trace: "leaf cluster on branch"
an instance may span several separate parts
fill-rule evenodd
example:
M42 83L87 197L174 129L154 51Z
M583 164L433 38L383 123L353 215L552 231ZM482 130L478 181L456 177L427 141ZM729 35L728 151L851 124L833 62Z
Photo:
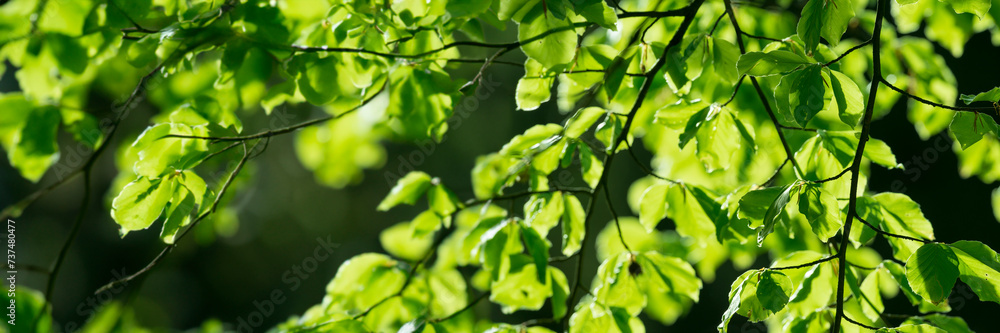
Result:
M490 87L485 75L496 64L524 69L514 92L517 110L558 109L564 122L535 125L474 161L471 196L465 199L440 179L419 170L401 176L374 212L409 204L427 209L379 234L385 253L361 253L340 265L321 302L273 328L281 332L645 332L646 319L670 325L700 300L701 289L727 260L745 272L734 281L717 330L726 332L734 315L784 331L881 332L970 331L962 318L949 316L948 296L959 278L983 301L1000 303L1000 259L994 249L970 239L939 242L918 203L901 193L873 193L866 189L871 167L902 168L888 144L871 136L872 123L905 98L909 119L924 140L945 130L953 137L962 175L990 183L1000 178L1000 128L993 113L1000 111L1000 88L962 96L935 43L959 57L972 34L987 30L1000 41L1000 2L985 0L811 0L798 2L534 0L328 1L14 0L0 6L0 72L12 70L20 90L0 95L0 141L12 166L33 183L49 178L50 184L3 210L4 217L17 216L40 197L81 175L85 184L79 213L49 271L44 292L20 288L16 298L32 311L31 328L50 329L54 283L92 195L91 177L97 158L111 147L119 171L105 198L122 236L157 226L164 249L143 268L98 290L120 288L149 275L189 232L225 236L239 224L229 200L249 186L255 158L265 155L271 138L292 133L298 158L320 184L341 188L358 182L364 170L379 167L387 157L383 142L439 142L464 119L462 104ZM613 206L611 176L622 153L648 174L627 188L629 208ZM88 329L134 329L121 303L113 303L88 322ZM124 139L118 125L143 104L159 110L143 133ZM920 315L890 316L883 299L899 289ZM282 116L285 106L311 106L325 115L294 124ZM261 110L278 122L267 128L244 128L242 117ZM522 323L495 320L521 310L535 317ZM93 95L112 96L114 107L94 107ZM553 180L557 170L578 175L570 184ZM605 205L614 219L598 222L594 211ZM750 267L759 255L774 259L769 267ZM59 131L72 135L74 145L58 145ZM644 162L633 150L641 146L653 154ZM874 251L876 242L888 243L891 254ZM508 28L514 41L493 40ZM486 307L499 309L503 316L484 315ZM470 80L455 74L478 69ZM583 269L588 263L600 263L595 273Z

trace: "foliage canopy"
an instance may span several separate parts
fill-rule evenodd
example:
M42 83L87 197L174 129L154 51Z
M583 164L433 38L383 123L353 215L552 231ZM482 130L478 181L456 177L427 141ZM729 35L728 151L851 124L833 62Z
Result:
M902 168L888 144L870 136L871 123L906 98L908 118L925 140L946 130L954 139L962 175L992 182L1000 178L1000 129L992 113L999 110L1000 88L962 95L935 43L959 58L970 35L988 30L1000 45L1000 2L985 0L838 0L779 1L762 6L729 1L467 0L394 1L14 0L0 6L0 57L17 78L21 90L0 94L0 141L12 166L33 183L54 172L54 184L5 209L3 216L17 216L45 191L82 175L87 206L93 161L110 147L120 171L107 195L108 208L122 235L156 226L166 248L146 268L120 282L145 275L198 224L211 224L207 232L224 234L238 223L227 203L232 194L248 186L246 175L273 136L295 135L297 156L319 183L340 188L356 182L364 170L380 166L386 156L381 143L439 141L461 121L455 112L483 88L485 70L509 65L525 71L514 92L518 110L530 111L553 102L566 121L537 125L478 158L470 171L474 196L463 199L438 178L418 170L402 176L376 209L382 212L403 204L427 208L410 220L385 229L380 238L387 254L363 253L341 264L320 303L272 329L283 332L552 332L644 332L640 314L669 325L687 312L720 265L728 261L747 271L732 283L727 312L719 314L722 333L736 315L786 331L968 332L964 319L946 315L951 288L961 279L983 301L1000 303L1000 259L994 249L972 240L940 242L918 203L901 193L871 193L866 186L871 167ZM262 129L244 128L241 118L261 110L270 115L285 104L310 104L326 115L306 122ZM21 288L16 297L21 314L43 331L51 326L51 282L44 293ZM639 164L649 176L634 180L628 191L629 210L612 207L609 179L613 162ZM113 148L119 124L143 99L160 110L143 133ZM83 329L96 332L137 330L117 302L98 313ZM488 300L504 314L530 310L537 318L518 324L477 317L469 308ZM922 316L886 318L883 298L900 290ZM119 97L112 108L92 108L92 95ZM591 217L597 206L606 204L615 218L602 224ZM516 28L516 41L498 42L487 36ZM480 67L474 78L458 78L453 72L468 65ZM578 178L570 183L554 180L556 170L571 170ZM651 167L632 152L638 145L653 153ZM769 267L749 267L759 255L773 259ZM57 144L60 132L73 136L72 147ZM886 241L892 252L880 254L870 246ZM583 271L584 260L600 262L596 272ZM60 157L75 154L79 163L56 164ZM50 279L54 280L66 250L57 257ZM523 63L500 58L521 52Z

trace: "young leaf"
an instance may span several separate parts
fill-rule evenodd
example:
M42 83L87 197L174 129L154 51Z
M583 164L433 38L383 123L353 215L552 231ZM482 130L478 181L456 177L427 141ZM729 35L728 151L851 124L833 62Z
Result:
M534 228L521 228L523 238L529 254L532 256L536 270L539 283L546 283L546 275L548 264L548 252L549 246L548 241L543 238L536 232Z
M562 237L562 251L563 255L568 256L572 255L579 250L586 232L585 227L585 223L586 215L584 209L576 196L568 194L563 195L564 203L564 212L562 218L562 228L563 232Z
M863 115L864 109L863 95L856 83L843 73L827 69L829 76L831 80L830 84L838 107L838 114L842 122L852 127L858 124Z
M777 221L778 216L781 214L789 200L791 191L794 187L795 183L783 186L781 192L768 207L763 218L763 225L757 228L758 233L757 240L758 246L762 246L765 238L772 232Z
M550 13L546 13L544 3L538 3L525 16L518 26L518 39L523 43L519 46L528 57L537 61L545 68L551 68L571 62L576 53L577 43L577 37L574 31L572 22L565 18L558 18ZM544 34L548 34L541 38L536 37ZM549 30L557 30L553 33Z
M798 197L799 203L799 212L805 215L814 233L818 236L820 240L825 242L839 231L843 224L843 220L841 214L840 206L835 197L824 190L819 186L804 186Z
M28 111L28 114L21 128L13 138L13 148L9 153L11 165L19 170L22 176L32 182L38 182L51 165L59 159L59 149L56 139L57 130L60 119L60 114L58 109L54 107L39 107ZM22 110L5 110L5 112L25 112Z
M121 231L123 236L130 231L141 230L149 227L162 213L167 203L173 195L176 182L165 178L151 180L145 177L140 177L131 183L125 186L112 203L112 217L121 227Z
M422 196L432 184L432 180L430 176L423 172L417 171L412 171L398 181L396 185L392 188L390 192L380 203L376 209L380 211L386 211L397 205L402 203L412 205Z
M518 82L516 89L515 101L518 109L528 111L537 109L542 103L546 102L550 99L552 86L555 79L555 75L546 70L539 62L529 57L525 62L525 75Z
M771 270L764 270L758 277L757 287L755 295L760 304L764 309L773 313L782 310L787 303L792 291L792 287L790 279L784 274L780 272Z
M797 70L806 65L811 64L808 60L797 54L788 51L780 50L774 50L766 53L762 52L749 52L741 56L737 63L737 68L739 75L766 76L788 73Z
M658 183L649 187L643 192L640 200L639 217L640 222L646 229L648 233L654 231L658 223L666 217L666 205L667 207L666 194L671 185L663 183Z
M805 45L806 51L810 53L814 51L819 43L819 38L822 37L829 43L834 46L838 44L841 37L847 29L849 21L855 16L854 8L855 6L852 0L809 0L803 8L797 27L797 33L803 41Z
M995 103L1000 102L1000 87L996 87L991 90L973 95L962 94L960 98L966 105L970 104L974 102L991 102Z
M949 128L961 146L963 150L980 141L984 134L991 133L995 135L1000 131L997 124L990 115L983 113L956 112Z
M820 68L816 66L811 66L801 71L802 74L795 80L791 93L789 95L789 103L792 108L792 114L794 119L797 124L804 127L819 112L824 109L824 97L826 89L826 83L823 79ZM810 2L816 2L821 0L813 0Z
M599 107L586 107L578 110L567 122L563 135L570 138L578 138L582 135L596 123L600 116L607 114L605 110Z

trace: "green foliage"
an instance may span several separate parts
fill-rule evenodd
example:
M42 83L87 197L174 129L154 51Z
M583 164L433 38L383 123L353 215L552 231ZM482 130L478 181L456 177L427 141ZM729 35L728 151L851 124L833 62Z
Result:
M644 332L647 319L670 325L702 299L701 290L728 261L744 273L733 281L718 331L726 332L734 315L794 333L840 329L847 317L885 332L969 332L964 319L944 315L952 289L960 278L982 301L1000 303L1000 259L992 248L975 241L936 242L934 228L917 203L904 193L875 193L866 186L873 168L904 168L886 142L870 137L871 128L906 94L908 117L924 140L946 129L955 140L961 175L991 183L1000 178L1000 128L991 116L1000 101L1000 88L959 96L957 83L936 46L960 58L971 35L985 30L1000 41L1000 6L985 0L777 2L777 10L729 2L560 1L542 0L486 1L60 1L13 0L0 7L0 73L12 71L18 91L0 93L0 141L9 163L25 179L37 183L51 173L56 186L68 180L67 168L90 178L101 151L114 151L117 170L105 200L122 237L162 222L160 241L171 249L192 229L201 237L231 234L239 224L229 200L251 184L254 162L278 136L295 132L295 156L320 184L340 188L360 182L366 171L385 164L388 143L416 144L426 155L468 116L466 102L484 103L485 73L502 64L524 72L512 90L515 109L558 114L564 120L535 124L469 163L470 189L417 170L384 178L394 186L374 210L382 213L406 204L413 217L383 229L378 238L386 254L363 253L341 263L319 303L273 328L277 332L553 332ZM86 332L143 331L125 304L116 302L104 307L83 327ZM37 319L42 331L54 324L40 293L19 287L15 297L22 320ZM647 173L628 188L629 210L615 209L619 168L631 158ZM898 289L921 314L888 324L883 317ZM134 111L139 103L157 110L141 133L125 133L124 121L147 113ZM503 314L534 318L520 326L502 322L482 311L487 300ZM69 146L90 150L82 160L66 159ZM289 122L289 113L306 114L318 109L312 120ZM35 199L30 198L3 211L15 216ZM605 195L612 219L598 220ZM750 268L761 257L771 258L769 267ZM222 331L217 322L208 322L201 331ZM265 129L252 119L259 115L271 121ZM994 212L1000 212L999 190L993 196ZM641 158L640 148L652 154L651 164Z

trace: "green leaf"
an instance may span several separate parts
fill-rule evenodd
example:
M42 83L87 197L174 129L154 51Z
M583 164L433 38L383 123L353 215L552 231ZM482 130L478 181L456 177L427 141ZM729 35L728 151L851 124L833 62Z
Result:
M955 12L959 14L966 13L971 13L975 15L981 20L989 11L991 7L991 2L988 0L948 0L947 2L951 5Z
M447 216L455 212L461 203L455 194L441 184L438 184L431 187L427 192L428 202L431 209L439 216Z
M988 91L983 92L973 95L968 95L964 94L960 95L960 99L967 105L976 102L990 102L995 103L1000 102L1000 87L996 87Z
M612 148L615 144L614 140L617 140L623 130L623 124L614 113L607 113L604 121L599 124L595 132L595 137L605 146L605 152L611 153Z
M826 92L826 83L822 77L820 68L816 66L810 66L802 71L793 84L794 87L789 95L789 102L792 109L793 118L797 124L804 127L815 115L824 109L824 96ZM817 2L822 0L813 0L809 2Z
M808 60L797 54L788 51L780 50L774 50L766 53L762 52L749 52L741 56L737 63L737 70L740 75L763 76L768 76L788 73L797 70L806 65L811 64Z
M934 243L922 245L906 262L906 274L907 280L915 293L936 304L946 301L960 273L958 258L948 245Z
M990 115L983 113L956 112L949 128L961 146L963 150L980 141L984 134L991 133L995 135L1000 131L997 124Z
M729 296L730 304L723 316L722 322L718 327L720 332L727 332L728 323L733 315L738 314L745 316L752 322L759 322L771 316L785 307L793 290L791 280L783 273L771 270L749 271L744 273L733 282Z
M563 128L557 124L534 125L523 133L512 138L508 143L504 145L500 151L501 154L518 158L528 156L535 152L545 149L554 144Z
M342 94L337 78L338 64L337 56L331 54L321 58L314 54L304 54L295 59L301 58L302 64L299 70L297 81L299 90L309 103L316 105L323 105L328 103L338 96Z
M740 53L738 47L725 39L716 38L712 38L713 62L716 74L723 79L729 82L735 83L739 78L739 74L737 71L737 62L740 57Z
M654 231L658 223L666 217L667 202L666 199L667 190L671 187L667 184L663 183L658 183L647 188L642 194L640 201L639 216L640 222L646 229L648 233Z
M412 171L398 181L396 185L392 188L390 192L380 203L376 209L380 211L386 211L397 205L402 203L412 205L425 193L432 184L432 180L430 176L423 172L417 171Z
M896 234L908 236L920 239L933 240L934 234L932 225L924 216L919 205L907 196L902 194L886 192L873 196L882 210L881 215L881 221L877 224L873 221L868 221L879 226L884 230ZM892 237L886 237L893 250L894 257L901 261L907 260L910 256L919 247L920 243L909 240Z
M911 317L904 321L903 324L915 324L913 325L926 324L940 328L944 331L954 333L973 333L966 322L961 318L948 316L940 314L933 314L926 316L917 316Z
M176 183L172 180L164 178L151 180L142 176L124 187L112 203L112 217L121 227L121 232L123 236L130 231L141 230L149 227L162 213L167 203L172 197Z
M61 117L65 130L73 135L74 140L85 144L91 148L95 148L101 141L103 137L103 133L100 129L96 119L91 115L83 111L67 109L60 109Z
M812 53L816 48L819 43L819 38L822 37L829 43L834 46L838 44L841 37L847 29L849 21L855 16L853 1L819 0L809 0L803 8L796 30L798 35L803 40L807 52Z
M535 110L543 103L548 101L551 96L551 91L556 75L545 68L536 60L530 58L525 61L525 75L518 82L516 89L515 99L518 110Z
M616 13L605 1L599 0L584 0L574 4L576 8L576 12L591 22L597 23L600 26L613 31L617 31L617 27L616 25L618 18Z
M350 311L362 311L384 300L402 287L406 278L406 272L402 270L399 262L383 254L373 253L364 253L355 256L343 262L338 269L334 277L326 287L326 296L350 305ZM359 286L379 286L379 288L359 288Z
M840 206L835 197L819 186L804 186L799 195L799 212L805 215L814 233L818 236L820 240L825 242L830 238L837 234L843 224Z
M539 310L544 304L546 299L552 296L552 287L547 283L540 282L536 277L540 275L547 275L546 272L537 273L535 265L523 265L520 270L512 272L493 284L491 288L490 301L501 305L501 311L506 315L518 310Z
M518 26L518 40L522 42L520 48L528 57L537 61L545 68L551 68L570 63L576 54L577 36L573 29L573 23L566 18L558 18L550 13L546 13L542 3L538 3L526 14ZM528 40L549 32L551 30L558 30L558 32L550 33L544 37L532 41Z
M762 246L766 236L773 232L778 216L781 214L789 200L791 191L796 184L792 183L783 187L780 193L768 207L763 217L763 224L756 229L758 233L757 240L758 246Z
M791 294L792 288L791 280L783 273L771 270L764 270L758 277L756 293L756 298L764 309L771 312L777 312L783 309L789 300Z
M389 90L390 94L389 105L385 112L393 118L390 125L396 132L407 138L415 140L428 139L440 140L447 127L446 121L453 113L453 99L451 94L456 90L450 76L442 70L432 67L422 70L408 66L404 66L393 71L390 76Z
M952 244L951 246L959 263L959 277L978 295L980 300L1000 303L1000 257L994 250L982 243L977 241L959 241Z
M599 107L588 107L580 109L568 120L563 133L564 136L570 138L578 138L593 126L601 116L607 114L607 111Z
M413 229L410 222L401 222L390 227L383 229L379 235L380 243L387 253L404 260L413 261L417 261L423 258L432 245L434 240L433 234L428 233L421 237L413 237Z
M741 148L742 136L741 126L736 125L740 121L728 112L724 112L717 104L713 104L704 122L700 124L696 136L696 155L702 163L707 172L728 169L732 163L732 159ZM754 142L750 142L751 147Z
M207 140L166 137L167 135L208 136L208 130L205 125L193 126L176 123L166 123L148 127L136 140L130 149L138 155L138 160L133 167L133 171L138 175L153 179L181 170L186 170L199 164L201 160L208 155L208 150Z
M56 136L60 118L59 110L53 107L39 107L29 111L23 125L13 138L13 148L9 153L11 165L19 170L22 176L33 182L38 182L51 165L59 159L59 149ZM5 110L5 112L23 112L18 110Z
M650 251L642 253L637 256L637 261L642 269L642 274L647 280L644 287L647 295L655 295L665 292L683 296L694 302L699 302L699 294L702 287L702 281L697 276L693 267L681 258L669 257L657 252Z
M604 171L604 167L603 162L592 153L588 145L583 144L579 146L582 175L585 182L592 188L596 188L601 178Z
M549 245L547 240L543 239L541 235L532 228L521 228L522 234L526 246L529 253L533 258L536 269L538 281L540 283L546 283L546 275L548 264L548 253Z
M831 80L830 84L838 107L838 114L842 122L852 127L856 126L862 117L864 110L864 106L863 95L856 83L843 73L837 71L829 70Z
M451 218L449 217L444 217L437 215L434 211L428 210L417 215L410 223L412 237L419 238L425 237L440 228L445 218Z
M568 256L572 255L580 249L586 232L585 227L586 214L583 207L577 197L569 194L563 195L564 203L564 212L562 218L562 251L563 255Z
M544 238L548 233L548 231L557 225L564 214L564 202L562 192L547 193L532 195L528 201L524 205L525 226L535 229Z
M905 325L900 325L899 327L891 328L879 328L875 333L947 333L948 331L943 330L939 328L926 324L913 325L911 324L907 324Z

